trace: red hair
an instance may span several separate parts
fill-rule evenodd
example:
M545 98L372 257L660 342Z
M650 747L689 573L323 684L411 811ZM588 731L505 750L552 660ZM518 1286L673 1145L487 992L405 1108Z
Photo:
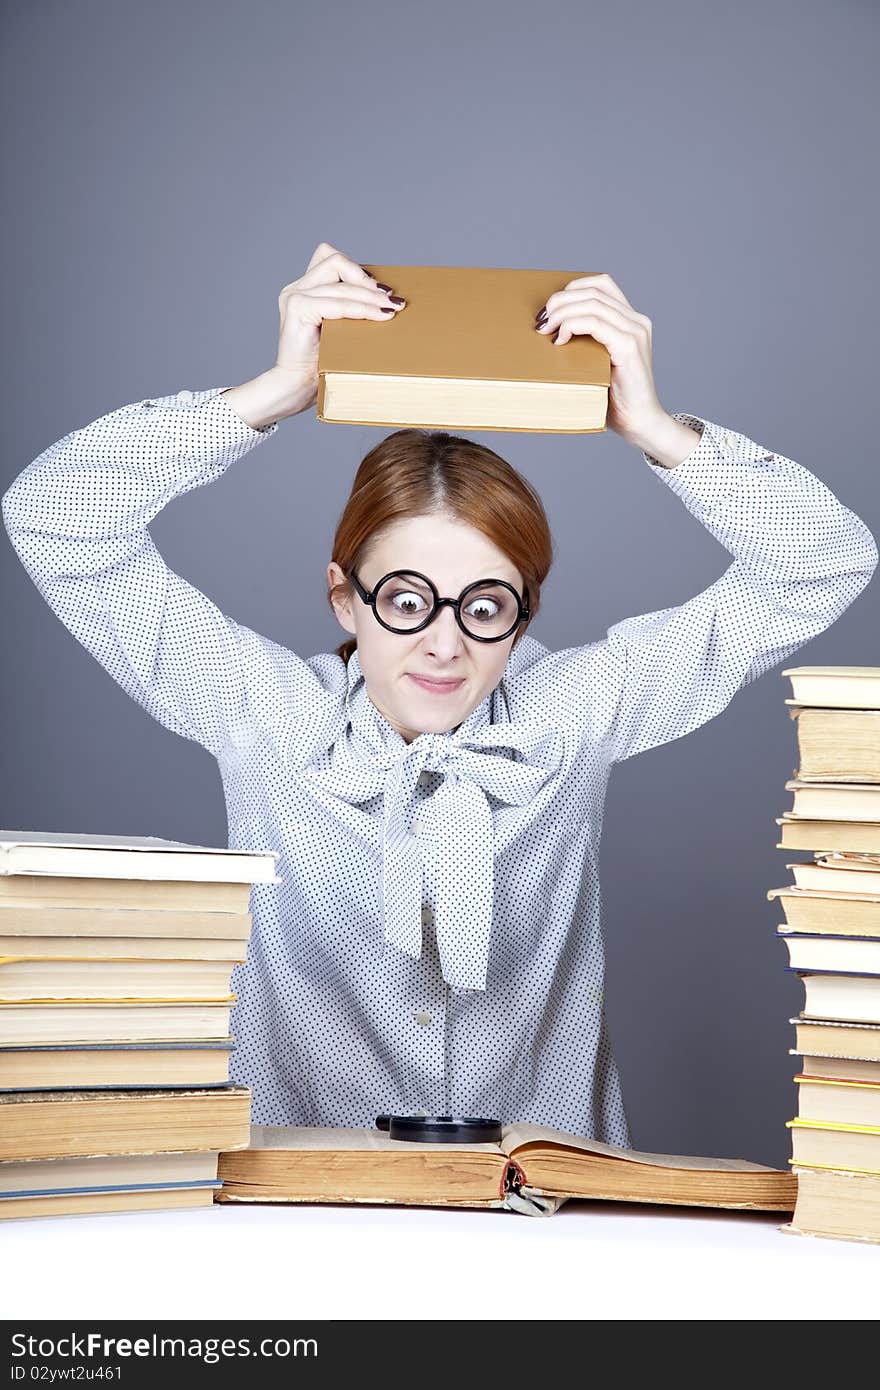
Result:
M346 575L362 566L369 544L382 529L401 518L440 512L450 514L481 531L505 554L523 576L532 620L538 611L541 586L552 564L553 550L549 525L539 494L519 472L489 448L450 433L409 428L396 431L377 444L361 461L334 536L332 558ZM352 636L335 650L346 663L357 644ZM328 601L333 607L333 597L352 587L349 581L328 588ZM515 645L528 623L518 628Z

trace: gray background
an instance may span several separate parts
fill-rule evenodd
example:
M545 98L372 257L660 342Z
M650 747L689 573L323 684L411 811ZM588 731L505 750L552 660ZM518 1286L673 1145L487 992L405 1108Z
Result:
M607 270L654 327L654 375L663 407L707 417L805 465L880 534L876 464L877 182L868 177L878 143L878 12L873 4L784 0L741 3L514 3L374 4L94 0L8 0L3 9L2 105L5 394L0 492L50 442L138 397L240 383L274 362L279 288L302 273L317 242L327 239L361 261ZM622 763L610 781L602 852L610 1023L635 1145L641 1149L739 1156L785 1166L796 1099L793 1015L803 1003L765 891L789 880L774 818L788 808L797 741L778 667L692 735ZM4 828L147 834L225 845L226 821L219 772L210 754L151 721L74 641L39 597L1 530L3 740L0 823ZM215 484L177 500L151 530L167 561L235 618L307 656L344 639L323 597L331 537L358 461L388 430L320 424L311 412L291 419ZM543 494L559 553L532 633L552 649L597 639L619 618L684 602L721 575L732 558L616 434L564 437L474 433L525 473ZM835 625L782 664L876 664L880 585L874 581Z

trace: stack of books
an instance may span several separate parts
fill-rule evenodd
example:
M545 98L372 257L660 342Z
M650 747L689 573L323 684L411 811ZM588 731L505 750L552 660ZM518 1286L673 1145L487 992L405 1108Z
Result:
M251 884L278 882L275 851L244 852L147 837L132 838L0 831L0 1218L212 1205L219 1153L249 1144L251 1089L229 1083L232 971L245 958L251 925L249 909Z
M795 1023L797 1045L790 1051L804 1058L795 1079L798 1086L798 1115L787 1122L792 1136L792 1168L798 1183L795 1213L783 1231L880 1243L880 667L810 666L782 671L792 681L791 716L797 724L799 766L785 787L793 792L793 808L776 821L781 827L779 849L814 851L813 862L789 864L795 883L769 891L768 899L778 898L787 921L776 929L788 950L788 969L800 975L806 1002Z

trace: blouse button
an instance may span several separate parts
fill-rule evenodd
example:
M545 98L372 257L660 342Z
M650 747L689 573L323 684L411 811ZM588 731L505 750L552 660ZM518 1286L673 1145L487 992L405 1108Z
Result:
M724 436L724 442L729 450L734 451L737 445L737 438L736 434L730 431L727 431Z
M431 1022L431 1014L423 1010L419 1010L414 1013L415 1021L422 1026L428 1026Z
M421 910L421 918L422 924L428 926L432 924L433 918L433 914L430 905L424 904Z

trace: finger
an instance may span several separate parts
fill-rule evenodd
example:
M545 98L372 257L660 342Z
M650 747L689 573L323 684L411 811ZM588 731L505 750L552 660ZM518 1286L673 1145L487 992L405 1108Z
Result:
M586 284L581 288L558 291L549 297L544 308L547 314L568 309L599 305L609 307L626 316L632 323L649 322L644 315L637 313L629 304L619 300L597 285Z
M379 297L385 301L383 305L373 298L359 300L353 297L350 289L345 296L334 296L330 294L309 294L297 295L296 312L306 322L318 325L322 319L361 318L381 320L390 319L397 311L397 306L388 304L386 295L380 292Z
M601 302L593 295L586 300L580 298L555 308L538 330L546 334L551 333L565 321L570 321L592 317L597 321L606 323L616 331L632 334L648 334L648 327L639 320L644 316L634 316L617 306L606 302Z
M288 290L295 287L310 288L315 285L334 283L341 281L355 285L366 285L375 287L376 281L363 267L339 250L323 242L316 250L304 275L283 289ZM319 252L327 253L319 256Z
M595 286L605 291L624 304L632 308L627 298L611 276L605 273L601 273L574 279L566 284L565 289L579 288L587 286Z
M595 313L585 315L565 316L560 324L558 333L553 342L554 346L565 345L574 335L590 335L608 349L613 365L618 366L631 359L633 353L639 350L637 331L622 329Z
M328 258L330 255L339 253L340 249L326 242L320 242L311 256L307 269L309 270L322 261Z
M357 300L363 302L398 308L403 307L406 301L398 305L391 302L387 293L371 282L364 285L344 282L317 285L310 288L298 283L292 292L306 297L339 298Z

